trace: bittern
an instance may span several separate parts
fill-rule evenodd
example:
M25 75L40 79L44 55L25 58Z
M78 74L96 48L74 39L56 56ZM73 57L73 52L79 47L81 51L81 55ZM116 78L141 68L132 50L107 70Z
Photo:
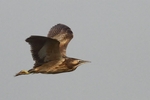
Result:
M55 74L59 73L68 72L74 71L78 66L84 63L90 62L88 61L82 60L75 58L71 58L66 56L66 49L68 44L73 37L73 33L71 29L67 26L62 24L58 24L54 26L50 29L50 30L47 37L41 36L32 36L26 39L26 43L27 41L29 43L31 47L31 51L33 59L35 62L33 68L27 71L28 70L23 70L16 74L15 76L23 75L27 75L33 73L51 74Z

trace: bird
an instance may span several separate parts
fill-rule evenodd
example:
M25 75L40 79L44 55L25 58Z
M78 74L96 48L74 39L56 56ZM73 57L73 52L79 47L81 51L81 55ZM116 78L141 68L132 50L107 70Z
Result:
M41 73L42 74L55 74L67 72L71 72L75 70L78 66L85 63L89 63L90 61L83 60L75 58L69 57L66 55L66 51L68 44L71 40L73 37L73 33L71 29L66 25L64 24L60 24L60 23L53 26L48 33L47 37L45 36L40 36L32 35L24 41L28 42L31 48L31 51L32 57L35 62L33 68L28 70L22 70L16 74L15 75L15 76L24 75Z

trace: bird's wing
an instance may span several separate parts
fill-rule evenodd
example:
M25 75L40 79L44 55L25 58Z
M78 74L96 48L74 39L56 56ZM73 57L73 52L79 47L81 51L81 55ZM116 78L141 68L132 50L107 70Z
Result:
M60 46L59 44L60 51L62 56L66 56L66 49L68 44L73 37L73 33L69 27L65 25L61 24L56 24L58 25L53 26L50 30L48 34L49 39L50 38L56 39L60 42Z
M32 56L35 61L34 67L40 66L41 65L46 62L58 59L60 59L61 55L59 49L59 44L60 44L58 40L57 42L57 40L46 37L40 36L32 36L28 38L27 37L26 42L28 42L30 44L31 48L31 50Z

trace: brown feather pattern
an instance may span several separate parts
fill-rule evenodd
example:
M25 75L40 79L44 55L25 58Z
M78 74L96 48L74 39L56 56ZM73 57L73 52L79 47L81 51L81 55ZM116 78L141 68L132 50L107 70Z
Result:
M30 44L31 48L31 50L32 56L35 61L34 67L42 65L42 64L51 60L59 59L61 57L59 49L59 41L57 41L57 40L46 37L40 36L32 36L28 38L27 37L26 42L28 42Z
M71 58L66 56L66 49L68 44L73 37L73 33L69 27L63 24L58 24L54 26L49 30L48 37L40 36L31 36L25 40L29 43L31 47L31 51L33 59L35 62L33 68L27 71L26 70L22 70L14 76L24 75L27 75L33 73L53 74L68 72L74 71L78 66L84 63L86 63L90 61L86 61L75 58Z
M73 37L73 33L71 29L67 26L63 24L58 24L54 26L50 29L50 30L48 34L48 37L51 38L58 40L60 43L59 48L60 46L60 51L62 56L66 56L66 49L68 44Z

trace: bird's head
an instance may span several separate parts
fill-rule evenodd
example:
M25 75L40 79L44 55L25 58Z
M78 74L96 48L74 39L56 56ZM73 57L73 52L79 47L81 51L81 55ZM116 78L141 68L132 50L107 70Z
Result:
M26 75L30 73L29 72L25 70L21 70L20 72L15 75L16 76L22 75Z
M90 61L81 60L79 59L72 58L68 60L67 65L71 68L75 69L80 65L86 63L90 63Z

